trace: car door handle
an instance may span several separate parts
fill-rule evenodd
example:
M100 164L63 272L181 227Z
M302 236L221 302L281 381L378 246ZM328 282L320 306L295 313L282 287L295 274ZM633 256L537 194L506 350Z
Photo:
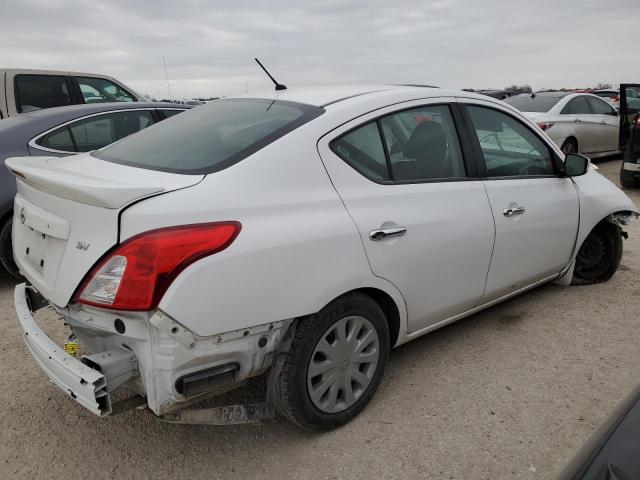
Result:
M407 230L405 227L398 227L394 228L382 229L376 230L372 230L369 235L370 239L374 241L382 240L382 239L393 236L401 236L405 234Z
M503 210L503 215L507 217L510 217L515 215L519 215L525 212L525 208L523 207L516 207L514 208L508 208Z
M600 121L600 124L605 125L606 125L606 122L604 121Z
M577 118L573 121L576 123L581 123L582 121L582 120Z

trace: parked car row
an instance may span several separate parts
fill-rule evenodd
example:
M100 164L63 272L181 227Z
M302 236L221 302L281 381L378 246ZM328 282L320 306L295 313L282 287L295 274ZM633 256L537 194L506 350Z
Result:
M562 150L565 154L579 152L593 158L617 153L619 149L618 143L619 137L619 117L618 112L613 106L596 95L580 93L554 92L540 92L514 96L503 100L507 103L517 108L538 125Z

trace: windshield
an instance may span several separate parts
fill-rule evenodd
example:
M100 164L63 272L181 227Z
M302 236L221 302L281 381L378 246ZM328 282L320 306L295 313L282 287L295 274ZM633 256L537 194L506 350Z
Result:
M186 174L205 174L215 172L231 166L324 112L323 108L286 101L259 99L222 99L196 108L150 127L94 153L97 158L104 160L147 169Z
M533 97L528 94L520 95L504 99L503 101L513 106L523 112L547 112L556 104L561 100L562 96L545 96L537 95Z

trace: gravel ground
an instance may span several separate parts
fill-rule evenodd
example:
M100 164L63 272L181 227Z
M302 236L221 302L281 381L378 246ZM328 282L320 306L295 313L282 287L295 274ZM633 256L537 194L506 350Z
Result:
M7 276L0 277L0 397L0 478L239 478L339 478L552 479L593 430L640 379L640 302L640 221L631 226L619 272L609 283L585 287L544 286L394 350L385 379L371 405L355 421L339 430L323 434L305 433L281 421L258 426L220 427L170 425L157 421L149 412L135 411L101 421L75 404L48 382L26 350L14 316L12 293L14 283ZM620 161L599 161L600 170L616 181ZM58 323L49 326L58 337L64 334ZM640 202L640 194L633 192L634 201Z

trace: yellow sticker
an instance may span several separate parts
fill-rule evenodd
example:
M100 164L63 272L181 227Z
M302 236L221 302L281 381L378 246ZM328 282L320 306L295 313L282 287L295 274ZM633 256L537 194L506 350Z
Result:
M63 348L66 353L74 357L78 354L80 350L80 346L78 342L73 340L67 340L65 343Z

